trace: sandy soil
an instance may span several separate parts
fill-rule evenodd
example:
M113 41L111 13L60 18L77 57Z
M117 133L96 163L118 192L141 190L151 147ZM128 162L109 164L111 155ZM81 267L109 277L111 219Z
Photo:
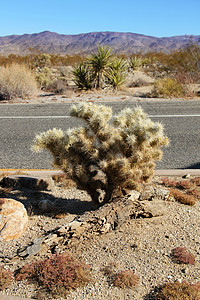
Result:
M93 275L93 282L82 288L72 291L64 298L57 299L93 299L97 300L110 299L153 299L151 292L156 286L165 282L172 282L176 280L185 280L195 282L199 280L200 276L200 204L199 200L194 206L188 206L172 201L167 201L168 208L167 213L163 216L145 219L132 219L125 223L119 228L106 234L96 235L89 239L82 239L78 244L54 249L56 253L61 253L66 250L71 252L77 258L82 260L91 266L91 271ZM92 204L87 194L73 187L66 188L57 183L54 188L50 191L37 192L26 189L16 189L11 191L6 197L16 199L22 202L29 212L29 225L22 237L15 241L9 242L1 242L0 247L0 256L1 264L14 271L26 263L28 259L21 259L16 255L17 251L35 240L36 238L44 236L48 232L73 220L76 216L84 213L92 208ZM128 269L133 269L140 279L138 286L133 289L122 289L115 287L110 279L103 271L104 267L111 269L115 272ZM26 282L18 282L12 284L8 289L0 293L0 295L7 295L18 296L37 299L50 299L50 295L42 295L37 287ZM170 253L172 249L179 246L186 247L196 256L196 265L191 265L177 264L172 261ZM42 199L48 199L52 201L56 201L56 207L61 209L63 216L59 219L55 217L56 214L42 212L38 208L38 202ZM40 253L28 260L37 259L45 255ZM160 177L154 177L154 184L160 184ZM45 253L49 256L50 252Z

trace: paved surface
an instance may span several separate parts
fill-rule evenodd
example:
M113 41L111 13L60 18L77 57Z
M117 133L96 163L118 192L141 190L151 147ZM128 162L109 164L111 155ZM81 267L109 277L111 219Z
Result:
M0 135L0 168L37 168L42 169L51 168L51 163L52 159L50 154L46 152L39 154L33 153L30 149L32 141L36 133L44 131L54 127L65 130L69 127L73 127L79 124L76 119L68 117L71 104L69 101L65 103L22 104L14 104L10 105L2 104L0 112L0 124L1 128ZM182 100L149 100L133 99L129 98L129 101L125 100L121 100L117 102L102 102L113 107L113 111L116 112L126 107L132 107L137 105L141 105L154 121L161 121L164 125L166 134L170 140L170 146L164 149L164 153L163 160L157 164L157 169L200 169L200 153L199 149L200 133L200 100ZM101 103L99 99L98 103Z

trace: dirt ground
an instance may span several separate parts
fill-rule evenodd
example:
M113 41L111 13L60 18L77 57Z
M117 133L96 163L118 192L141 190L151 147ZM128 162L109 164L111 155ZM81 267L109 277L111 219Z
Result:
M78 243L54 247L54 253L70 252L78 259L90 265L93 281L84 287L72 291L64 298L58 297L58 299L133 299L139 300L146 299L153 299L153 289L161 283L186 280L192 282L198 281L200 277L200 201L193 206L189 206L170 200L165 203L167 207L166 214L156 217L130 219L121 226L105 234L96 234L88 239L84 238L78 240ZM23 203L29 213L29 222L28 227L23 236L14 241L0 242L0 255L1 265L14 271L28 262L40 258L51 255L52 251L48 250L44 253L39 253L28 258L23 258L16 255L19 251L39 238L44 236L56 228L61 227L78 216L83 214L92 209L92 203L88 195L72 186L65 187L62 183L56 183L52 190L39 192L24 188L9 190L5 197L15 199ZM8 295L24 297L35 299L51 299L50 295L41 293L39 287L24 281L14 283L7 289L1 292L0 295ZM111 279L105 273L105 269L114 272L125 270L134 270L139 277L139 285L133 289L121 289L114 286ZM195 265L177 264L172 261L171 252L174 247L185 247L195 255L196 259ZM38 202L45 199L55 202L54 212L42 212L38 207ZM161 177L155 176L153 180L154 185L161 185Z

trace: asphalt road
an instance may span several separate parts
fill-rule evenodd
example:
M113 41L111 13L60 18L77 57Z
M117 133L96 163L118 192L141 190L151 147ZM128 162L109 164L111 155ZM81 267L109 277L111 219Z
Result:
M22 168L34 169L38 168L42 169L51 168L51 163L52 159L50 154L46 152L36 154L30 150L31 144L35 134L55 127L65 130L69 127L78 126L79 122L75 119L68 116L71 104L67 103L48 104L1 104L0 109L0 169L11 168L17 169ZM156 169L200 169L200 100L171 100L153 101L143 100L139 101L134 101L112 102L102 104L114 107L112 111L116 112L126 107L131 107L139 105L147 112L154 121L160 121L164 126L166 135L170 138L170 146L164 149L164 155L162 161L158 163Z

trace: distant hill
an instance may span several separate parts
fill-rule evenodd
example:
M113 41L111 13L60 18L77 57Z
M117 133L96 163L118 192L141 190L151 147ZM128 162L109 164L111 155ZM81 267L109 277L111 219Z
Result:
M131 54L139 52L159 51L168 52L184 47L190 42L191 36L186 35L182 36L164 37L160 38L132 33L108 32L93 32L84 34L70 35L59 34L54 32L44 31L45 32L31 34L15 35L0 37L0 54L4 55L15 54L24 55L30 53L29 48L37 49L43 52L54 54L86 54L96 50L98 45L105 45L112 47L113 51L120 53ZM193 41L200 44L200 35L191 37Z

